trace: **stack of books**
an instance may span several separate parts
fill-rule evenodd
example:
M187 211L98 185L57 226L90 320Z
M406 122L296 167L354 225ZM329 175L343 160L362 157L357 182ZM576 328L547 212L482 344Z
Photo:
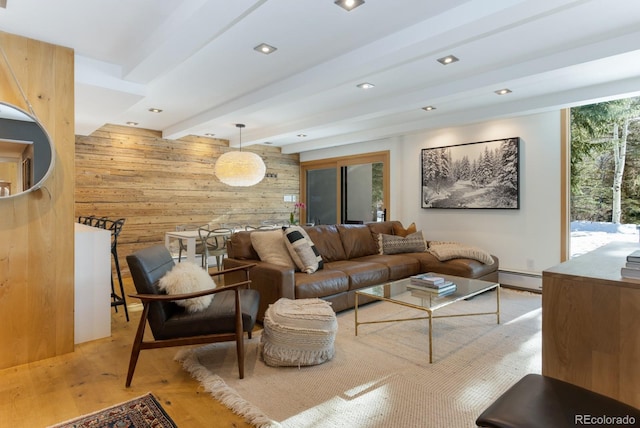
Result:
M441 277L435 276L431 274L420 274L410 277L410 284L406 287L410 289L429 293L436 296L442 296L456 292L456 284Z
M640 250L637 250L627 256L626 261L625 267L621 267L621 276L624 277L640 279Z

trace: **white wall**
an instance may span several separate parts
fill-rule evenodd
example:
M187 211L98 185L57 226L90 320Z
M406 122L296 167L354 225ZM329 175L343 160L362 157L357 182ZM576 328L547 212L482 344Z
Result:
M560 262L560 155L561 151L560 112L555 112L498 120L454 128L444 128L387 140L353 144L336 148L301 153L301 162L326 158L384 150L391 150L391 219L401 220L405 225L415 222L428 240L440 240L457 241L484 248L499 257L501 270L510 270L537 273ZM506 138L520 137L520 210L446 209L422 209L420 204L421 190L420 176L421 172L421 149Z

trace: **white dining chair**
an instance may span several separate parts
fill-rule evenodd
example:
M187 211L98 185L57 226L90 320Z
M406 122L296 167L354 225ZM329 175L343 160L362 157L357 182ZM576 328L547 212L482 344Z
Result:
M208 225L198 224L182 224L176 226L176 231L193 231L201 229L199 228L204 228L209 229ZM182 257L182 253L187 251L187 246L186 242L182 239L178 239L179 248L178 251L178 261L180 264ZM196 245L196 255L203 253L203 245L199 241Z

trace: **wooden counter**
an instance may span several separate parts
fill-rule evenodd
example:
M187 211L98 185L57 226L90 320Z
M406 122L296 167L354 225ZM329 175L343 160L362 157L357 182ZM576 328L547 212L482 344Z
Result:
M625 263L627 255L640 248L638 243L615 242L551 268L543 272L542 319L542 373L586 388L640 408L640 280L621 278L620 269Z

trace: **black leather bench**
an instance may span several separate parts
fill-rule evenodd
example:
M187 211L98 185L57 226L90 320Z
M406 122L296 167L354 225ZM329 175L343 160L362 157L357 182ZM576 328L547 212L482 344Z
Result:
M501 428L557 428L583 426L600 427L640 426L640 410L611 398L560 380L536 374L528 374L509 389L483 412L476 420L476 425L480 427Z

